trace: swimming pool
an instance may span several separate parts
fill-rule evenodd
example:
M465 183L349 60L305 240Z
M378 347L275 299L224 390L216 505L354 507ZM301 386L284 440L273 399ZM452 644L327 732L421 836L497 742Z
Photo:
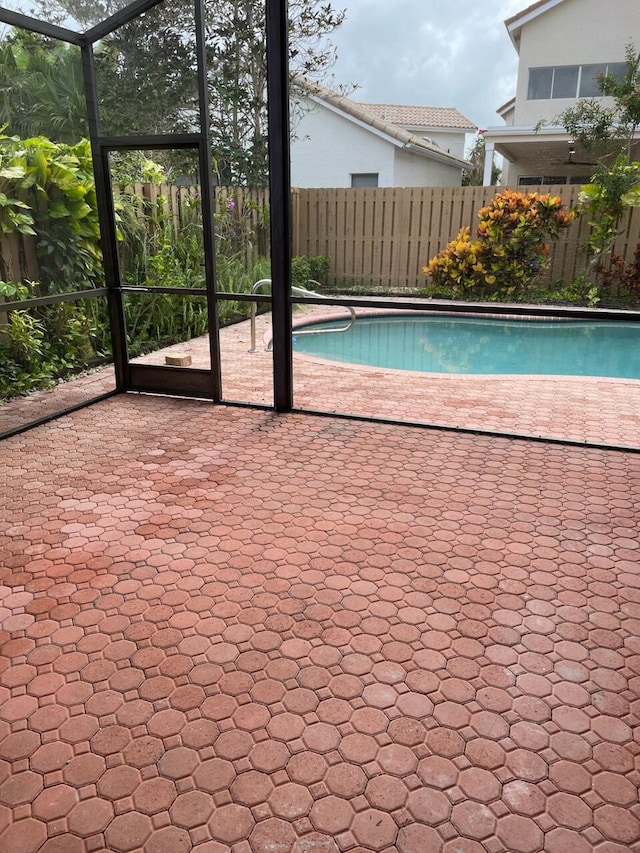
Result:
M344 325L344 319L308 325L296 331L315 329L326 333L304 335L294 332L293 351L341 362L404 370L452 374L499 375L578 375L640 379L640 322L510 320L455 316L393 316L359 317L350 331L339 333L330 330Z

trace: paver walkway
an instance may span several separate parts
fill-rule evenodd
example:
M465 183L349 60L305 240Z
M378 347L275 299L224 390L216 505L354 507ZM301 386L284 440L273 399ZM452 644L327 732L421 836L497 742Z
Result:
M0 443L0 555L0 850L4 853L229 853L588 853L640 851L639 761L640 667L640 569L639 564L640 456L303 416L216 407L200 402L122 395Z

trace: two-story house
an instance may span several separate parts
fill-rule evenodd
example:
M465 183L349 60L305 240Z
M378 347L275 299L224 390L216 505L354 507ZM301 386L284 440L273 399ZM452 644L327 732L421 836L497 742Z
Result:
M485 185L490 184L491 166L495 152L504 158L502 183L509 186L584 183L589 179L593 165L586 154L580 151L555 119L568 107L575 105L580 98L599 98L605 106L613 101L600 96L595 75L602 72L621 76L625 71L625 48L630 42L640 49L640 1L636 0L540 0L504 22L519 57L516 96L497 110L506 125L486 129Z
M448 186L460 186L463 171L469 164L464 160L465 136L477 129L473 123L454 108L359 103L315 83L298 82L296 97L301 106L291 144L291 182L296 187L333 188Z

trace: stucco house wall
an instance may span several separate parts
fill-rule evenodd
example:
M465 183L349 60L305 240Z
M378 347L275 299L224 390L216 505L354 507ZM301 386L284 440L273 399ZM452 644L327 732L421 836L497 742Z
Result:
M462 183L460 170L446 164L427 160L424 158L409 154L401 149L395 149L393 186L404 187L435 186L458 186Z
M352 174L378 174L378 187L460 186L463 163L441 162L437 156L422 153L394 142L380 130L348 117L321 101L309 99L304 105L291 142L291 181L293 186L320 188L347 188L352 186ZM454 137L443 133L438 143L444 155L448 154L446 145ZM465 136L458 131L458 137Z
M563 111L577 103L579 98L529 98L530 69L537 69L621 63L625 62L625 46L632 42L640 49L640 0L540 0L505 22L519 56L516 93L514 101L498 109L506 125L487 128L485 136L488 153L493 150L507 158L503 167L502 184L514 186L532 176L579 183L588 179L593 167L587 162L569 162L569 136L554 121ZM597 97L604 106L612 105L612 99ZM485 166L485 183L490 173L488 160ZM588 160L577 151L575 161ZM547 124L539 133L535 128L542 122Z
M351 187L351 173L379 173L379 186L394 186L394 149L391 144L367 130L347 121L339 115L315 103L301 118L291 142L291 186L320 188Z
M624 62L625 46L631 41L640 41L640 3L636 0L566 0L560 4L524 25L521 32L517 89L513 123L517 125L534 125L542 119L550 121L565 109L576 103L577 98L563 98L528 100L529 68ZM602 102L606 104L612 100L606 97Z

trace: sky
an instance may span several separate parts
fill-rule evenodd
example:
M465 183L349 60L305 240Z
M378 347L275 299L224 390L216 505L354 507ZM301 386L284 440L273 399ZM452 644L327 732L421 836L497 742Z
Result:
M352 96L356 101L454 107L482 129L503 124L495 109L515 95L517 55L504 26L504 19L529 6L532 0L317 0L319 5L330 1L334 9L346 9L346 22L330 37L338 51L338 60L333 70L334 80L325 80L326 84L358 85ZM35 0L0 0L8 8L28 9ZM123 6L131 0L118 0Z
M338 50L338 60L333 70L335 82L341 84L358 84L359 88L351 95L355 101L455 107L481 129L503 124L495 109L515 95L517 55L504 25L505 19L530 5L530 0L388 0L334 0L333 6L346 9L346 21L331 38Z

